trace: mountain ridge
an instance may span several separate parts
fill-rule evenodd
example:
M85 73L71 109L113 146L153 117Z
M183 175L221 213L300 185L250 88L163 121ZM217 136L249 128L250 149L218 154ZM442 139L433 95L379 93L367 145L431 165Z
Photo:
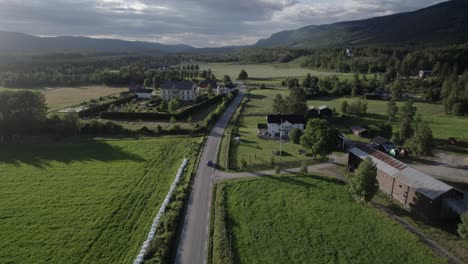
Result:
M387 44L418 44L428 42L444 42L451 43L468 41L468 1L464 0L452 0L414 11L364 19L360 20L344 21L331 24L306 26L295 30L288 30L275 33L269 38L260 40L253 46L258 47L274 47L278 46L301 47L308 47L358 45Z

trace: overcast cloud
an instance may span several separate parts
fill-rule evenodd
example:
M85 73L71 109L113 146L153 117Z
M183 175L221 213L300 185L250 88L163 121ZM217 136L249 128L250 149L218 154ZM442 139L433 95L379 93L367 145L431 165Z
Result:
M128 1L120 0L0 0L0 30L10 31L45 36L86 36L104 38L115 38L156 42L171 44L181 43L198 47L253 44L259 39L268 37L273 33L288 29L295 29L303 26L325 24L346 20L353 20L414 10L444 1L436 0L275 0L133 0Z

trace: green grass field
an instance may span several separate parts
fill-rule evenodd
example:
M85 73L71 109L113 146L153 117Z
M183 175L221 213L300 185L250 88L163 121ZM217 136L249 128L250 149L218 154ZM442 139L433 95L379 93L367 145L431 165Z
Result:
M156 139L141 140L95 141L79 143L66 143L27 145L4 145L0 151L0 249L0 263L131 263L137 255L164 198L184 157L192 155L191 146L199 143L200 138L168 137Z
M229 236L232 235L232 250L234 258L233 263L357 263L361 264L388 263L443 263L447 261L435 257L431 250L422 244L416 237L375 209L360 205L350 199L345 186L330 179L313 176L272 176L259 179L240 180L221 183L217 188L224 188L224 195L216 198L216 208L223 208L218 205L224 201L226 231L223 244L214 239L213 263L223 263L227 258L221 259L218 250L224 250L224 257L229 257ZM219 239L221 232L219 224L214 231L215 237ZM224 212L216 212L220 217Z
M317 77L330 75L334 74L339 75L351 75L341 73L317 71L309 69L301 68L297 63L269 64L251 64L229 63L199 63L200 69L203 70L211 69L219 79L226 74L235 80L242 69L246 70L250 78L259 79L267 82L272 79L282 78L303 77L309 73Z

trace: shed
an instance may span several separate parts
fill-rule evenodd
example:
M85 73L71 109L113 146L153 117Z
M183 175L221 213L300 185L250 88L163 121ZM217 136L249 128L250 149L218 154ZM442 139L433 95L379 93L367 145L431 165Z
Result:
M359 166L360 162L367 158L371 158L377 168L377 178L380 190L387 194L404 205L427 219L447 218L456 217L458 213L444 205L446 200L463 200L464 193L443 182L415 169L410 166L371 147L362 145L356 145L349 150L348 163L348 168L352 171Z
M323 105L319 107L319 113L320 117L329 117L333 116L333 111L331 107L330 109L330 107L326 105Z
M396 145L392 142L380 136L379 136L372 138L370 142L374 148L378 149L379 150L388 154L392 149L396 149Z
M319 117L320 113L320 109L316 107L313 106L308 109L308 117L311 118L315 118Z
M352 133L355 135L362 137L368 135L369 133L370 132L366 129L362 127L358 126L351 126L350 128Z

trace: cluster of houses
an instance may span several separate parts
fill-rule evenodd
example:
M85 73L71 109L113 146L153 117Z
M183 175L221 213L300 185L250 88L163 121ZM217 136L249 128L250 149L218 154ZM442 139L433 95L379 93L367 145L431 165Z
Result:
M304 131L306 124L308 118L318 118L320 117L325 118L333 116L333 110L329 107L325 105L318 107L312 107L308 110L307 117L300 115L266 115L266 123L262 123L258 124L257 129L257 136L261 138L270 139L280 138L285 139L289 138L290 132L294 129L299 129L300 131Z
M182 101L191 102L189 101L194 101L197 99L200 90L207 89L210 85L214 92L218 94L225 94L230 92L234 87L233 85L225 86L218 86L216 81L212 80L206 80L202 81L198 84L194 82L185 80L179 81L174 81L166 80L160 85L161 91L161 95L162 99L168 101L176 98ZM154 89L149 89L141 85L132 84L129 88L129 93L135 94L139 99L149 99L156 95Z

